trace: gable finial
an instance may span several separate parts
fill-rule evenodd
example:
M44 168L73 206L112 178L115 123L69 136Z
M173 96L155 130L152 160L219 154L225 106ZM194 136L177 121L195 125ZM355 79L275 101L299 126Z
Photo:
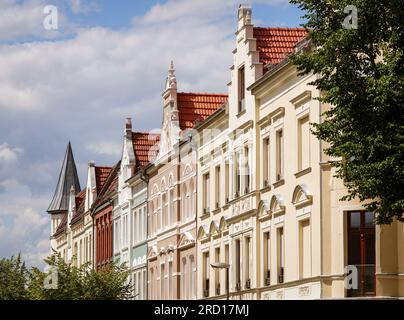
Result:
M175 74L174 63L172 59L168 70L168 75L166 81L166 90L171 89L177 89L177 83Z

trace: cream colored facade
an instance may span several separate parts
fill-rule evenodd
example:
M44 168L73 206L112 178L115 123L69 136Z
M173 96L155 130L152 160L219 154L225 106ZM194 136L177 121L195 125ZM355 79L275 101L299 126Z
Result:
M239 20L229 91L228 109L217 112L197 128L202 138L198 151L198 170L197 251L199 268L197 274L197 297L203 299L225 298L225 271L214 270L209 264L216 262L230 262L230 299L310 299L343 298L352 296L403 297L404 279L404 224L395 222L390 226L372 226L372 213L367 213L359 201L344 202L339 199L347 192L342 182L334 177L335 173L323 151L326 146L310 133L310 123L320 123L322 113L329 107L316 100L320 92L308 84L315 79L316 75L298 76L296 68L285 60L263 75L263 66L260 62L250 21L251 9L240 7ZM245 70L244 79L246 89L240 110L239 88L241 67ZM347 280L358 271L358 290L350 290ZM221 128L211 135L203 134L203 130Z
M93 234L93 221L90 208L96 196L95 177L95 166L93 162L90 162L88 169L87 185L86 189L82 191L82 195L78 195L74 189L71 190L67 215L67 220L63 220L58 223L66 225L65 226L62 232L57 232L51 241L55 244L53 248L64 258L65 262L70 263L78 267L86 263L90 263L91 267L93 267L93 253L94 255L93 243L94 239ZM81 201L84 202L80 207L76 208L76 197L83 197ZM52 230L52 234L55 234L56 230Z

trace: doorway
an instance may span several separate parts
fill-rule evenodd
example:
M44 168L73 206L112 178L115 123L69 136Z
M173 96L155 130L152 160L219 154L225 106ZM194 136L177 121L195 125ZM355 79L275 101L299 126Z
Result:
M357 268L358 280L358 284L357 288L347 290L348 297L371 296L375 296L375 234L374 215L372 212L362 211L350 211L348 214L348 265L354 266Z

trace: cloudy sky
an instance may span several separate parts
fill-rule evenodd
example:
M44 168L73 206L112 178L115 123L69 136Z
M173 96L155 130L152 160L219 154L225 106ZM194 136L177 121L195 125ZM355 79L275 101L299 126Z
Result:
M52 196L67 143L71 140L82 186L84 185L87 162L92 159L99 165L112 165L119 159L125 118L131 116L135 130L149 130L161 127L161 96L170 59L174 59L179 90L184 91L225 93L232 57L238 0L167 0L163 1L141 0L88 0L0 0L0 258L21 252L29 264L40 266L44 257L49 253L49 216L45 213ZM263 26L299 26L301 12L284 0L244 1L253 5L253 23ZM44 7L51 4L58 8L58 30L45 30L43 23L45 18Z

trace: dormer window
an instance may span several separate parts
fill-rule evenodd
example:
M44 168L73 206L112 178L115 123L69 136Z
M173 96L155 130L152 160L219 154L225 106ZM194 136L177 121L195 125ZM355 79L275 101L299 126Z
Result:
M245 109L245 67L243 66L239 68L238 73L238 112L240 113L244 111Z

